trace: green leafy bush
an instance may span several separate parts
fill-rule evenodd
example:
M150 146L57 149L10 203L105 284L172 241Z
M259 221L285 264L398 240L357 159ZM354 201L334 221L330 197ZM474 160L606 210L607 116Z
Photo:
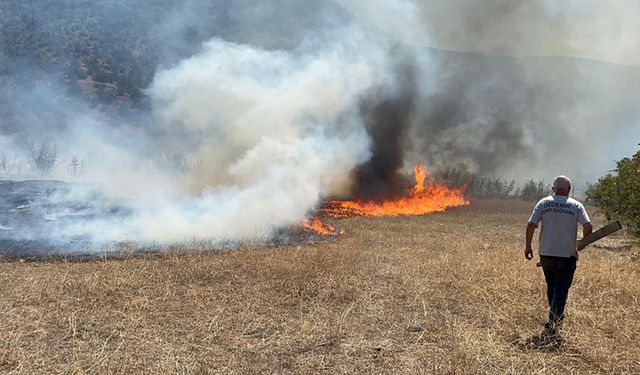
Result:
M534 180L528 180L518 192L518 196L522 199L526 201L537 201L549 195L550 191L550 187L542 181L535 182Z
M640 150L630 158L625 158L617 162L617 168L613 171L605 176L600 178L596 184L590 186L587 192L587 196L599 207L609 220L616 219L626 222L636 234L640 235Z

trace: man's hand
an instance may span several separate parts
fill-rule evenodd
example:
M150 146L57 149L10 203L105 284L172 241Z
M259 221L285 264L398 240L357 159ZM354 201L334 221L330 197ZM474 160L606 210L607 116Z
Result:
M528 247L525 251L524 254L526 259L528 260L532 260L533 258L534 257L532 248Z
M593 233L593 227L591 223L590 222L583 225L583 239ZM582 244L582 240L578 240L580 241L577 241L577 250L580 251L582 250L587 246Z
M532 241L534 234L537 225L533 223L529 223L527 224L526 233L526 249L524 253L526 259L529 260L533 259Z

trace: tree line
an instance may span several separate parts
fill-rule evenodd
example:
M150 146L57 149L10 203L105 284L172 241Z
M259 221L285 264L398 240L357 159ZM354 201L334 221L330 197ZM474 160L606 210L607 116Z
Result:
M436 181L443 183L451 187L461 188L465 188L466 196L473 198L510 198L514 197L529 201L536 201L550 194L550 186L542 181L529 180L519 185L513 180L508 180L493 176L484 176L458 168L445 168L437 171L434 175Z

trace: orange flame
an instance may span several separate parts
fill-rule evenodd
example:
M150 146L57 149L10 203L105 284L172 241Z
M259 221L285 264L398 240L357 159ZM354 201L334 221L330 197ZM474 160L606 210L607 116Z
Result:
M318 217L314 217L310 219L304 219L303 223L303 227L321 235L335 235L339 234L337 230L332 226L327 224L322 223Z
M468 205L469 201L463 197L465 188L450 188L444 185L432 184L425 186L425 179L429 175L424 165L418 164L415 169L416 184L405 197L388 199L381 202L364 202L359 200L339 201L335 200L327 202L326 206L322 211L325 215L333 217L372 216L390 216L413 215L421 215L438 212L442 212L451 207Z
M418 194L423 193L425 189L425 180L428 175L428 173L424 165L423 164L419 164L414 168L415 174L416 184L413 189L414 196L416 194Z

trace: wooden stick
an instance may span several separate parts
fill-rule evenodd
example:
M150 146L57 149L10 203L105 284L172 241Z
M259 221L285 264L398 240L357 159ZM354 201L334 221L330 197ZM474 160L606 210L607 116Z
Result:
M583 250L587 246L607 236L617 232L623 228L619 221L616 221L605 226L601 228L582 239L577 241L577 247L578 251Z

